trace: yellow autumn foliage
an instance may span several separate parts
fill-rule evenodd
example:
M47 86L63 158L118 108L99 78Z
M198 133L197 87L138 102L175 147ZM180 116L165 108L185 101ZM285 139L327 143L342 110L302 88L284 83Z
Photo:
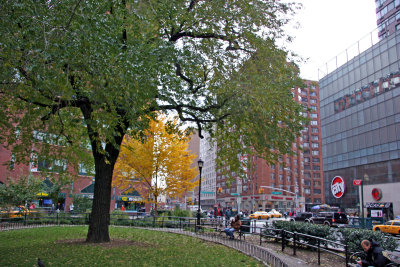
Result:
M156 121L151 121L149 129L144 133L144 138L140 138L132 133L125 135L118 160L115 166L113 178L113 185L122 190L133 188L138 191L145 201L154 203L157 207L157 198L163 195L168 196L173 198L181 196L186 192L192 191L194 187L198 185L198 181L193 181L198 173L197 168L191 166L196 155L190 153L188 146L189 139L185 132L178 129L176 121L169 124L165 124L166 118L160 115Z

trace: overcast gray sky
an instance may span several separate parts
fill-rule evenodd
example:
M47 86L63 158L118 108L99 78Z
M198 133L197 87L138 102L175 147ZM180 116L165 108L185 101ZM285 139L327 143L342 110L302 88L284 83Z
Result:
M318 80L318 68L325 65L325 63L331 60L336 56L355 44L358 40L362 39L377 28L376 21L375 4L375 0L296 0L303 5L303 9L298 12L294 19L300 23L300 27L296 30L289 26L288 30L295 38L289 48L304 58L309 58L308 62L301 65L301 77L305 79Z

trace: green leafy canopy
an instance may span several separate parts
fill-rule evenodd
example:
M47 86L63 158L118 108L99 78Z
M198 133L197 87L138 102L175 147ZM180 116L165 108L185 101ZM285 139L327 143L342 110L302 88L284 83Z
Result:
M0 29L2 39L0 43L0 140L13 149L17 162L29 161L32 150L55 158L68 159L68 163L76 168L81 160L89 155L94 159L96 178L92 215L108 213L107 202L113 170L124 134L129 130L139 134L148 128L150 119L154 118L157 111L178 115L182 124L190 123L199 129L200 136L205 128L221 148L219 153L227 160L222 163L237 167L237 153L256 153L268 160L274 160L276 153L287 153L302 126L301 107L293 101L289 90L301 84L296 66L288 61L288 52L277 47L276 41L286 36L281 29L297 6L276 1L215 0L211 1L191 0L162 1L154 0L64 1L8 0L1 2ZM33 133L40 130L53 134L62 149L54 149L52 142L35 142ZM20 129L18 137L14 134L16 128ZM92 153L87 153L88 146Z

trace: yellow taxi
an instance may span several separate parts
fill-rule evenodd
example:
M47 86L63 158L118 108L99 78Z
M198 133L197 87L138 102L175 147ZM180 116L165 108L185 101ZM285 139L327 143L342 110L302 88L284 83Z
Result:
M400 220L390 220L385 223L380 225L376 225L373 227L373 231L379 231L392 234L399 235L400 235Z
M282 214L274 209L273 209L267 213L271 216L269 217L276 218L281 218L282 216Z
M23 206L17 206L19 207L14 207L6 209L2 209L0 213L1 213L1 217L6 218L13 218L20 217L26 214L29 214L30 212L31 211Z
M257 220L265 219L267 220L271 217L269 213L262 211L257 211L254 213L249 215L249 219L259 219Z

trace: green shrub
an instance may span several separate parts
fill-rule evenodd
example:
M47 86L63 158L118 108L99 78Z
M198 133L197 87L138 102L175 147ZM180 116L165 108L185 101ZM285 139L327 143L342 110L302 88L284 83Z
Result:
M178 208L176 209L171 211L167 211L167 212L163 214L163 216L167 216L182 217L193 217L193 215L191 211L189 210L183 210Z
M325 239L334 241L336 239L332 235L331 230L330 232L330 227L323 225L318 225L306 223L302 223L286 221L273 221L273 227L277 229L282 229L286 231L299 233L308 235ZM318 241L313 238L299 236L298 240L302 241L305 243L312 245L316 245ZM320 245L327 245L327 242L322 241ZM266 234L272 234L268 230L263 232Z
M110 215L110 224L115 225L130 225L130 220L129 216L126 212L119 210L114 210Z
M360 229L344 228L339 230L341 237L340 243L347 244L350 252L362 252L361 241L364 240L375 240L381 245L383 249L393 251L397 246L395 239L391 237L385 237L383 233L379 232L375 232L370 230L364 229Z

